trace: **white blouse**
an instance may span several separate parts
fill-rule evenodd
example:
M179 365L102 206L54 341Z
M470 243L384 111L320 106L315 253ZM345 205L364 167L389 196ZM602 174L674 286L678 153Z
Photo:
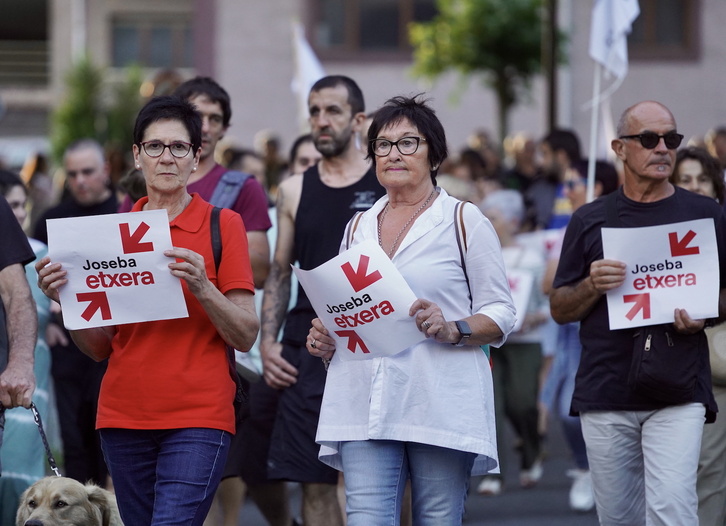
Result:
M359 361L341 361L335 353L328 370L316 440L321 446L318 459L340 471L339 442L373 439L409 441L476 453L473 475L498 471L492 374L487 357L478 346L459 347L427 339L393 356ZM502 345L515 322L515 313L504 268L499 242L491 224L473 204L464 205L467 243L466 264L473 301L463 274L455 230L454 208L457 201L441 189L438 197L415 221L392 259L417 297L436 302L447 321L455 321L479 312L492 319L505 335L493 345ZM377 237L377 217L389 200L385 195L362 216L354 234L353 245Z

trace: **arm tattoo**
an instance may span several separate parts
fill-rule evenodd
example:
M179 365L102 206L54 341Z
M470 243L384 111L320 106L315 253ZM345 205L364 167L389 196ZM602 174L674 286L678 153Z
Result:
M270 339L276 341L279 331L283 324L290 298L291 286L291 280L289 275L283 276L282 270L280 266L277 262L273 261L271 266L270 273L266 281L264 290L263 303L261 313L261 340Z

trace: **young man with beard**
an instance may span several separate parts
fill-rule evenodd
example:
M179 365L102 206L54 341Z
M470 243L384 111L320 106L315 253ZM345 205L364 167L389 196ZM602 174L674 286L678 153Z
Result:
M202 150L198 167L189 179L187 187L190 194L197 193L205 200L215 205L231 209L239 213L243 220L247 234L250 259L252 265L255 288L262 288L268 272L270 251L266 231L272 226L268 213L267 198L263 187L255 177L241 177L241 188L232 182L225 187L225 180L233 181L244 174L232 172L215 161L214 155L217 144L225 135L230 125L232 111L230 98L226 90L210 77L194 77L178 86L173 94L190 102L196 107L202 118ZM233 193L232 198L221 201L217 200L221 189ZM126 212L131 210L131 201L127 198L118 211Z
M318 461L319 446L314 443L325 381L325 369L320 360L311 356L305 346L307 334L315 314L304 291L299 286L297 303L288 314L287 310L291 288L291 264L298 262L302 269L313 269L338 254L345 226L355 212L367 210L384 192L362 150L359 135L365 121L363 96L355 81L343 76L327 76L313 85L308 99L311 129L316 148L323 156L321 161L303 174L293 175L280 184L277 195L278 235L269 277L265 285L261 321L261 349L265 380L268 386L279 391L279 400L267 465L269 478L301 482L303 486L303 520L305 524L326 525L342 525L342 515L337 499L336 488L338 472ZM282 340L278 342L278 334L284 322L285 326Z
M564 129L554 129L542 138L539 147L540 159L540 174L536 180L532 182L525 194L525 200L528 204L528 211L527 216L534 224L534 229L547 229L560 228L566 225L572 213L572 208L564 192L564 184L565 176L570 168L577 168L582 161L581 156L580 142L577 136L573 131Z

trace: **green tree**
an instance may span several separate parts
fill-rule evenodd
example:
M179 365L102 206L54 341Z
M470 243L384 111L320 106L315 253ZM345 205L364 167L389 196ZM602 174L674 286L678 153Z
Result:
M71 68L66 78L66 87L65 98L53 114L51 120L51 141L54 160L60 164L64 150L75 140L89 137L97 140L103 145L112 164L112 179L116 181L125 169L124 159L130 151L134 121L143 101L139 91L142 81L142 70L138 65L125 68L121 81L105 82L106 76L104 69L96 66L86 59L81 59Z
M115 86L113 99L107 113L107 128L106 139L109 146L129 150L133 141L133 127L142 103L142 98L140 94L140 89L143 79L141 66L127 66L124 80Z
M51 138L53 159L59 164L67 146L76 140L87 137L99 138L100 132L100 119L102 118L101 101L102 75L101 70L93 65L88 59L81 59L74 67L70 69L66 77L66 93L63 101L51 115Z
M450 69L459 72L464 80L479 75L486 85L494 90L497 98L500 139L504 138L508 131L508 115L513 106L529 94L532 77L541 71L541 44L543 25L542 18L543 0L437 0L438 14L429 22L411 24L409 34L410 40L414 48L414 74L432 81Z

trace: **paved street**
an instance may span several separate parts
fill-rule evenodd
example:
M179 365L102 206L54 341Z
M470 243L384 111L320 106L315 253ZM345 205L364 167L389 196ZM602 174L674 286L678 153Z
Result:
M559 427L555 425L551 432L546 444L547 458L544 464L544 475L539 484L531 489L521 489L518 484L518 459L514 455L513 450L507 451L509 457L506 487L499 497L483 497L476 494L475 489L479 481L479 477L472 478L472 491L467 501L467 515L464 526L596 526L597 520L595 512L583 514L570 511L568 503L570 481L565 472L572 467ZM241 513L239 524L245 526L267 526L253 503L248 502ZM292 485L293 504L291 509L299 510L300 502L299 489Z

